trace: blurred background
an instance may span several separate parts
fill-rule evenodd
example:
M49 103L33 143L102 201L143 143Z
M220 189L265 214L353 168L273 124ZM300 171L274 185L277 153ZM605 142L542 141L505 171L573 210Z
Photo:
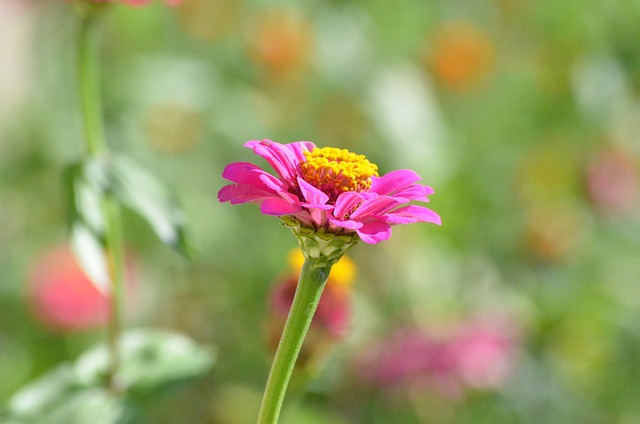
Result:
M266 164L241 145L247 140L268 138L282 143L303 140L363 153L385 173L398 168L414 168L435 191L430 206L442 216L443 227L423 224L395 228L392 239L377 246L358 245L331 278L321 316L312 329L283 411L284 423L640 423L640 3L635 0L501 0L463 1L386 0L318 1L185 0L175 9L158 2L138 9L115 4L104 21L102 85L109 145L143 164L178 197L188 216L188 236L196 255L190 261L163 246L143 219L124 211L130 282L126 325L173 329L217 350L217 362L210 374L152 406L149 423L253 423L271 362L274 333L278 335L296 267L295 238L252 205L232 206L216 202L223 167L234 160ZM65 167L86 155L77 96L76 51L78 20L71 5L54 1L0 0L0 406L25 384L104 338L104 300L79 270L67 248L68 226L62 177Z

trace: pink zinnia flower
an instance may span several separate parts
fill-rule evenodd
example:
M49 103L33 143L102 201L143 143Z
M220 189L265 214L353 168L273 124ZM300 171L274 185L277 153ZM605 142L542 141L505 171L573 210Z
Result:
M262 213L291 219L300 226L327 233L356 236L372 245L390 238L392 225L424 222L441 223L440 217L433 211L423 206L412 204L413 201L428 202L427 196L434 193L433 188L415 183L422 178L412 170L396 170L379 178L376 165L371 163L363 156L352 153L347 150L328 147L318 149L312 142L298 142L282 144L268 140L251 140L244 145L267 160L278 175L273 176L255 165L245 162L232 163L224 169L223 177L234 183L223 187L218 194L218 198L222 203L228 201L232 204L255 203L260 205Z

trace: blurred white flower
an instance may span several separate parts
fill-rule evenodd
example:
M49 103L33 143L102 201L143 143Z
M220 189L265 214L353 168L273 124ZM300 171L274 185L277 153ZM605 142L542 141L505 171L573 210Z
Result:
M31 80L31 50L34 15L34 8L31 2L23 0L0 0L0 94L0 129L5 120L9 120L11 116L24 100L28 93Z
M385 135L390 146L389 153L394 163L412 168L422 175L442 175L449 166L449 161L445 161L442 145L444 130L441 113L430 82L417 67L409 64L400 64L382 70L373 79L371 87L371 111L374 123L378 125L381 132Z

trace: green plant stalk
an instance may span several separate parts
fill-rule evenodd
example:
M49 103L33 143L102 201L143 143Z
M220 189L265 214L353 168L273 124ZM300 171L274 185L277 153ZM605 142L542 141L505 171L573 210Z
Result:
M83 9L79 39L78 54L80 95L85 136L89 157L99 157L107 154L108 150L105 140L99 70L100 64L99 58L100 50L100 9ZM121 331L124 299L124 254L120 207L115 199L106 193L102 200L102 208L105 221L104 236L104 254L107 260L111 286L108 328L109 366L107 372L108 388L117 393L120 389L117 379L120 360L119 345L119 339Z
M124 251L120 209L118 202L113 198L108 196L103 201L103 208L105 212L105 255L107 259L109 272L111 280L111 294L109 302L108 342L109 352L109 366L107 375L109 387L113 392L118 392L122 389L117 377L120 364L119 340L123 322L124 290Z
M326 283L330 270L330 266L315 268L313 260L306 259L302 268L296 292L275 356L267 382L258 418L258 424L273 424L277 423L288 384L296 361Z
M78 54L78 70L80 95L85 136L89 155L97 156L105 153L107 149L105 139L99 69L100 65L100 17L98 11L90 9L83 11L79 37Z

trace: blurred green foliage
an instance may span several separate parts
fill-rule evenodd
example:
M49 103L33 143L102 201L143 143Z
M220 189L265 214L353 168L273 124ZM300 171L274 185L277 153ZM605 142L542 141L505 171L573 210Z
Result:
M247 140L267 138L282 142L310 140L318 145L342 147L365 155L385 173L398 168L414 168L436 191L430 206L442 216L443 226L395 227L392 240L376 246L359 245L351 254L359 269L354 289L351 333L333 350L316 377L292 388L283 413L284 423L640 423L640 284L640 7L635 0L588 1L464 0L426 2L422 0L282 1L268 5L252 0L186 0L177 9L158 3L141 9L114 4L104 23L102 77L108 140L112 150L134 158L164 183L186 209L188 237L195 254L191 262L159 244L152 229L131 211L125 211L125 236L135 269L127 325L171 329L218 348L216 368L205 378L151 406L149 423L249 423L255 418L271 357L265 338L269 319L268 290L287 270L286 258L296 241L274 218L262 216L255 206L225 206L216 202L223 167L231 161L258 161L242 144ZM0 0L0 404L6 404L16 390L104 338L104 331L62 332L52 330L34 314L32 274L40 254L68 241L67 210L63 184L63 169L85 156L76 85L75 49L78 24L72 5L50 1ZM455 400L428 389L375 387L357 379L358 359L368 347L399 327L446 328L451 323L485 312L508 315L520 339L510 378L494 390L471 389Z

